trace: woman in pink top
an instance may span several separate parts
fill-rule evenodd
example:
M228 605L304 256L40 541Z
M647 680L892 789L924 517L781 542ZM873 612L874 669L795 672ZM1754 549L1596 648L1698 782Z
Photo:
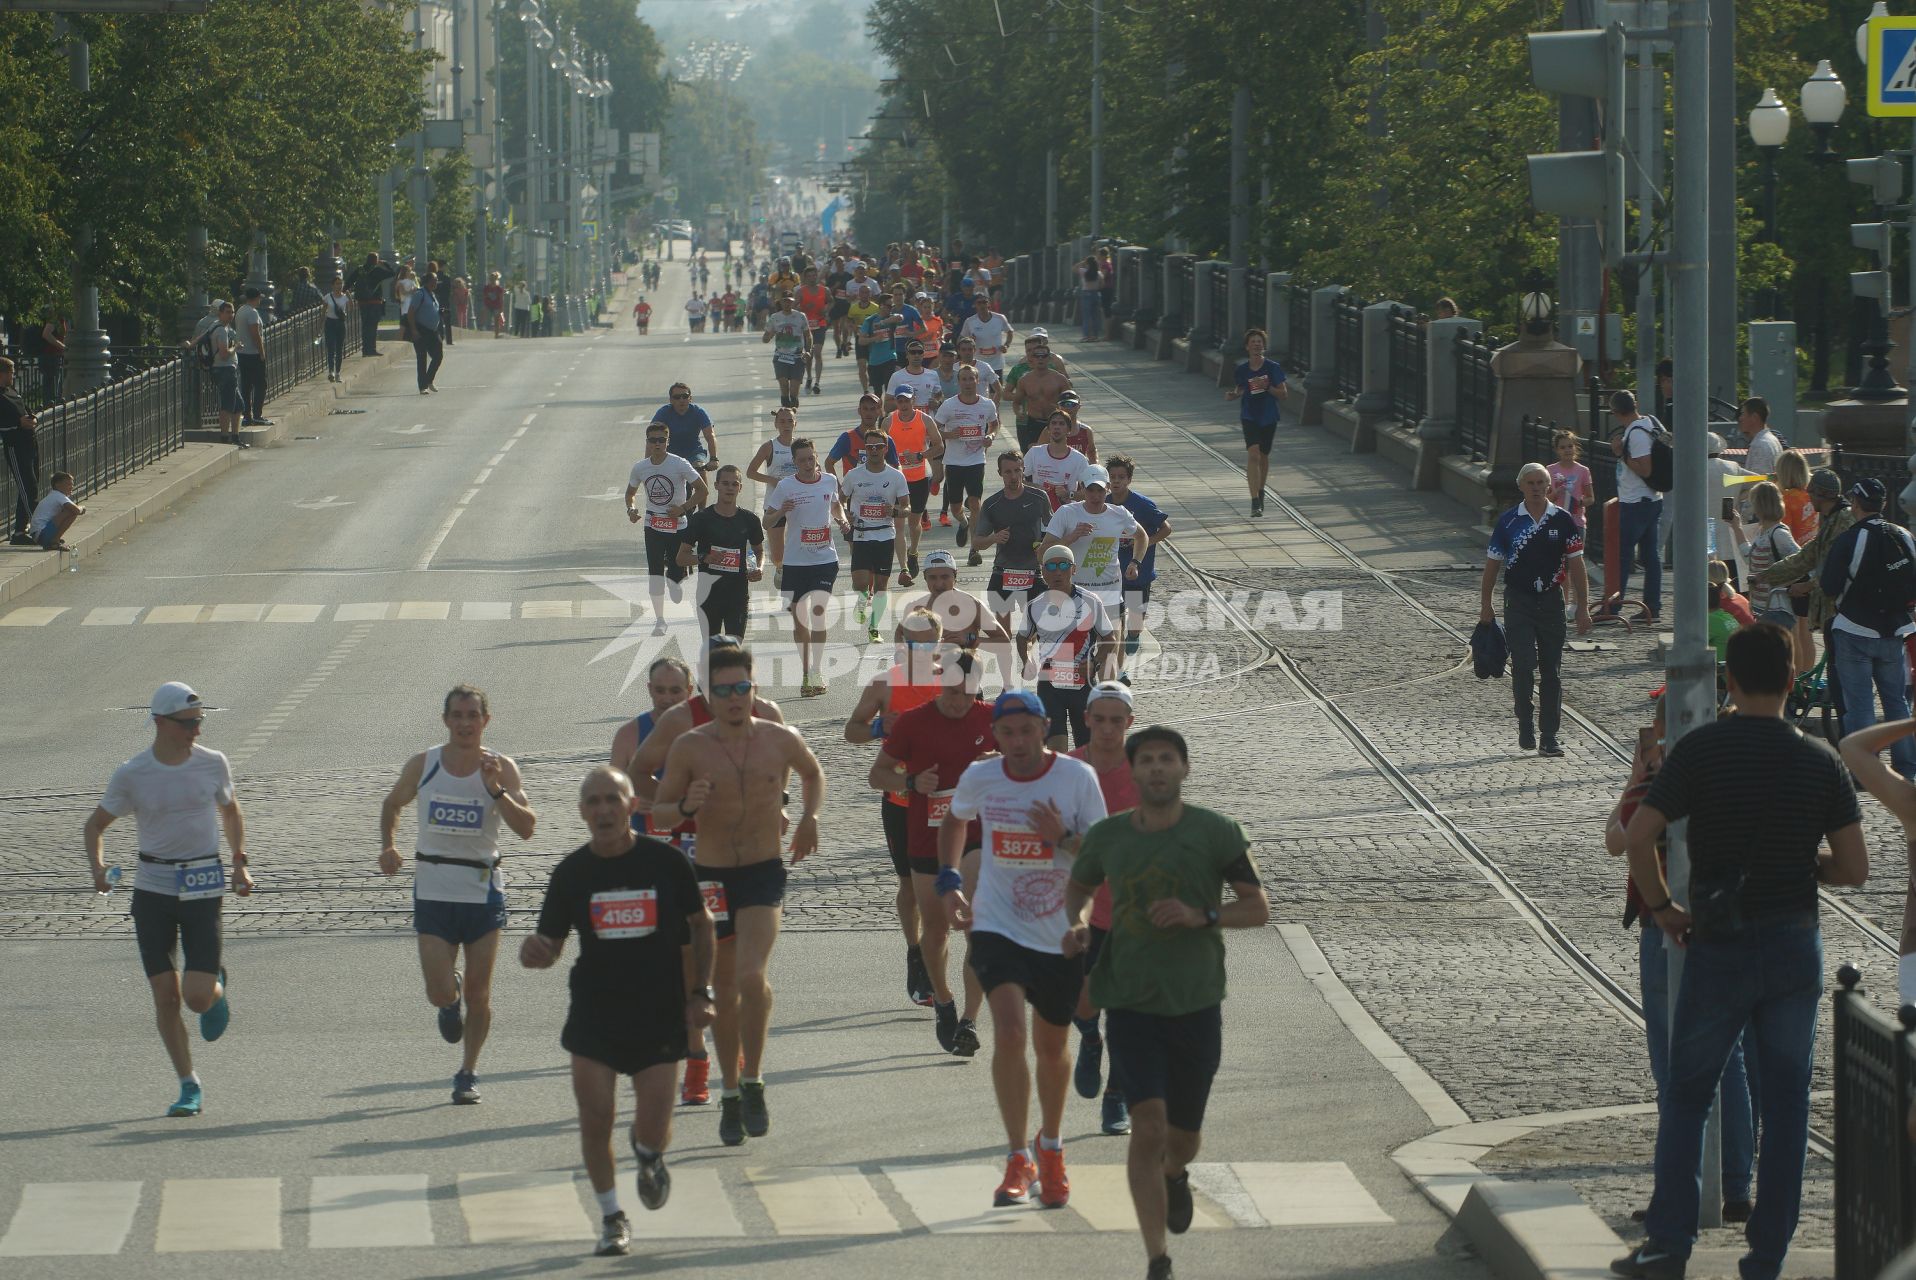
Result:
M1109 680L1096 685L1089 691L1084 713L1089 740L1069 754L1091 765L1096 770L1108 816L1135 808L1140 800L1125 750L1125 737L1133 723L1133 698L1127 685ZM1085 957L1086 975L1074 1021L1082 1036L1073 1081L1082 1098L1097 1097L1103 1084L1102 1129L1108 1135L1129 1134L1131 1127L1128 1110L1114 1069L1109 1078L1101 1081L1103 1047L1098 1008L1090 1002L1088 975L1113 921L1109 883L1101 884L1094 895L1090 923L1091 941Z
M1588 467L1579 461L1579 439L1574 431L1560 430L1554 434L1553 441L1557 460L1546 468L1550 476L1549 501L1569 512L1580 529L1585 526L1588 507L1594 496L1592 475Z

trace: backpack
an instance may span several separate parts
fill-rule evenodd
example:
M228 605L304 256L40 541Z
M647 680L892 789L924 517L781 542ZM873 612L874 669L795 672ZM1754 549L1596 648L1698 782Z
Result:
M207 329L194 344L194 350L196 361L201 369L210 371L215 366L215 353L213 343L213 334L219 326L215 324Z
M1658 493L1669 493L1675 486L1673 449L1670 444L1668 430L1653 415L1646 415L1626 430L1626 437L1629 430L1639 429L1640 424L1646 421L1654 425L1641 428L1651 435L1650 472L1647 476L1641 477L1649 488Z
M1865 538L1864 555L1840 601L1841 606L1854 606L1860 622L1880 618L1906 618L1916 600L1916 549L1908 531L1879 517L1874 517L1859 524L1859 537Z
M422 286L415 291L412 311L415 323L436 331L439 327L440 317L440 304L432 291Z

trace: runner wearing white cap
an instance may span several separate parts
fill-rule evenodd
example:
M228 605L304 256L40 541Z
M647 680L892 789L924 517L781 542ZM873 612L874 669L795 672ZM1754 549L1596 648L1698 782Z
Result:
M1060 545L1072 548L1078 566L1073 581L1097 596L1114 616L1122 614L1125 582L1137 579L1150 538L1128 508L1106 502L1111 480L1106 467L1092 463L1084 468L1081 479L1084 498L1058 507L1046 527L1044 550ZM1129 543L1132 552L1128 562L1121 562L1120 543Z
M1043 591L1032 595L1025 604L1019 639L1027 679L1035 679L1037 693L1051 720L1049 747L1062 751L1067 744L1082 745L1086 737L1084 711L1090 685L1115 674L1118 648L1116 623L1099 597L1074 582L1075 558L1070 546L1058 545L1045 549L1039 559Z
M149 709L155 730L154 744L116 769L98 806L85 824L84 842L96 892L105 894L118 882L105 867L102 835L117 818L134 814L138 831L138 863L131 906L136 942L153 997L160 1036L180 1081L180 1096L166 1114L183 1117L201 1114L203 1086L194 1068L180 1005L199 1014L202 1037L210 1043L222 1036L230 1019L222 957L222 907L227 877L218 852L222 830L232 853L232 889L242 897L252 893L243 819L226 756L197 743L206 707L198 694L182 682L167 682L154 693ZM174 969L176 952L183 952L183 973Z

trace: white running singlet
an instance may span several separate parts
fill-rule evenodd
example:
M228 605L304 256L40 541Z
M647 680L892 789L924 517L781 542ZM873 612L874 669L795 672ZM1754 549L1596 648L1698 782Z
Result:
M436 746L426 752L416 802L418 829L415 845L416 854L482 864L482 868L416 859L415 898L433 901L483 903L504 884L498 868L498 832L500 817L496 802L487 791L479 768L464 777L452 775L441 761L441 748Z

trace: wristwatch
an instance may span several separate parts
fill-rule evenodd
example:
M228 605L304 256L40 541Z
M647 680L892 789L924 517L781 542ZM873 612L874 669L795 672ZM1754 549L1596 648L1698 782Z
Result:
M1216 907L1206 907L1204 911L1205 927L1210 928L1219 927L1221 918L1220 910Z
M709 1002L716 1003L716 993L712 986L709 985L696 989L691 995L702 998Z

